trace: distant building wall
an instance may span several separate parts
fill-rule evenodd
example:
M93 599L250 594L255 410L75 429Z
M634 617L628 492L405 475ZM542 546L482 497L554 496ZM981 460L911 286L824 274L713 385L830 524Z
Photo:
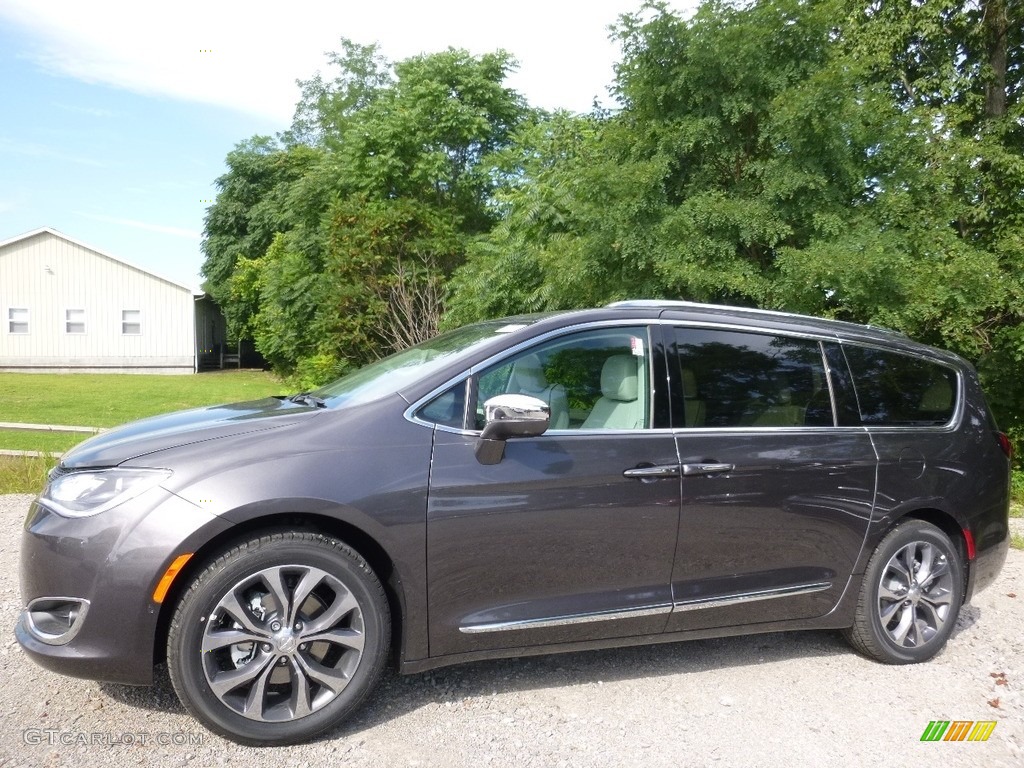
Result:
M196 365L195 299L192 290L91 248L48 228L0 243L0 369L30 371L108 371L192 373Z

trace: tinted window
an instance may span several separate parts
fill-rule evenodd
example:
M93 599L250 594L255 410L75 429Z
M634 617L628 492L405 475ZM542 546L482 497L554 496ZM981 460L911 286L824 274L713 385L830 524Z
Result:
M477 386L477 429L483 426L483 403L490 398L505 393L525 394L544 400L551 409L551 429L629 429L646 428L650 423L650 346L646 328L610 328L577 333L547 341L502 362L480 374Z
M461 429L464 425L464 420L466 381L463 381L430 401L417 412L417 417L425 421Z
M922 358L871 348L845 345L844 350L854 378L862 423L872 425L909 426L945 424L953 417L957 393L957 376L953 370Z
M820 346L816 341L750 333L687 328L676 329L675 350L683 392L683 425L676 419L677 426L695 427L728 427L833 426L831 403Z

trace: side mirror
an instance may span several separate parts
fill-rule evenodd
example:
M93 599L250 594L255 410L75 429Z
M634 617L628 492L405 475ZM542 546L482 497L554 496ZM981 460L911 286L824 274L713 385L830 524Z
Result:
M510 438L539 436L548 429L550 422L550 406L543 401L534 397L517 394L505 394L493 397L484 403L485 426L477 442L475 453L477 459L481 464L490 465L499 463L504 456L505 441Z

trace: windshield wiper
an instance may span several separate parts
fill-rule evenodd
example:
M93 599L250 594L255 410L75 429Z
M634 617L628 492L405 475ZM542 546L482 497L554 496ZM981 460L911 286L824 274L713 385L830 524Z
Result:
M323 399L314 395L309 392L303 392L294 395L288 398L289 401L314 406L318 408L326 408L326 401Z

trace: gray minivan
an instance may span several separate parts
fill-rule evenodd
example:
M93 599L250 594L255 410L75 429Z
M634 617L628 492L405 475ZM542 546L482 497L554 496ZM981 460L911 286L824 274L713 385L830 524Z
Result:
M973 368L962 359L887 330L790 314L681 302L631 301L599 309L503 319L468 326L376 362L312 393L168 414L102 433L65 454L26 519L20 554L24 608L15 631L22 648L39 664L65 674L131 684L149 684L155 664L166 661L174 687L187 709L213 731L247 745L304 741L335 726L363 701L390 659L405 673L480 659L790 629L839 629L865 655L892 664L926 661L944 647L962 605L997 575L1008 549L1010 442L996 427Z

